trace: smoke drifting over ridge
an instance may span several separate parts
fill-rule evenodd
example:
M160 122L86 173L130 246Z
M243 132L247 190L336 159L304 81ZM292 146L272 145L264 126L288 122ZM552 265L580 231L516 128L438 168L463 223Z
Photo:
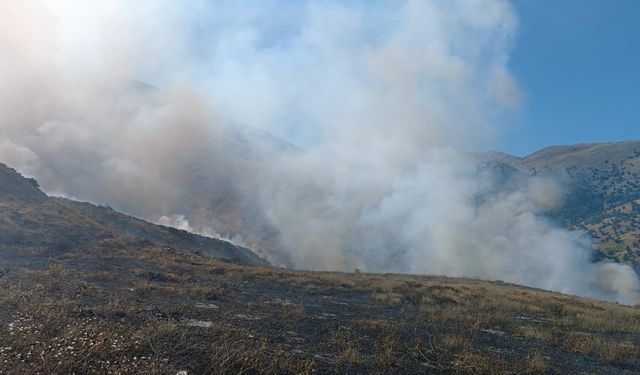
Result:
M193 2L188 5L162 1L129 3L122 1L0 2L1 14L10 15L0 27L0 160L36 177L47 191L108 205L147 219L210 235L220 232L239 236L251 246L262 242L248 231L263 232L272 246L265 255L273 262L308 269L427 273L495 279L629 303L637 303L640 284L630 266L590 263L590 240L552 225L542 215L562 203L562 189L553 181L536 178L504 188L460 151L489 146L502 113L518 106L523 98L506 64L518 19L508 1L458 1L352 2ZM218 113L271 132L302 146L303 152L262 132L229 121ZM220 217L211 206L233 205L233 215ZM133 76L156 83L161 90L131 81Z

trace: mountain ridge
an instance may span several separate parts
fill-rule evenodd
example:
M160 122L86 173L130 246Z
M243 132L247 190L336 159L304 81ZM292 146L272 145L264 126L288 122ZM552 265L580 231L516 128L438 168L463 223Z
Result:
M193 253L235 263L251 265L265 265L269 264L248 249L221 240L204 237L174 228L152 224L137 218L117 212L109 207L95 205L85 202L78 202L64 198L48 196L40 190L36 180L25 178L12 168L0 163L0 245L3 249L5 263L13 257L21 258L25 254L37 254L58 257L71 257L70 253L86 251L109 252L113 247L126 248L130 246L134 251L136 246L156 247ZM31 261L38 260L34 256Z
M227 242L200 237L184 231L150 224L102 206L45 196L34 179L26 179L0 163L0 303L0 371L8 373L133 373L145 374L278 373L288 374L339 373L590 373L627 374L640 366L640 313L638 308L560 294L502 282L431 276L296 271L267 266L260 258Z
M499 152L490 152L479 154L478 158L483 164L491 163L493 168L500 168L512 177L520 176L549 176L558 180L566 188L565 204L556 212L549 216L561 225L572 230L582 230L589 233L601 255L633 266L636 270L640 272L640 206L637 202L640 198L640 141L629 141L550 146L521 157ZM505 165L514 169L504 169Z

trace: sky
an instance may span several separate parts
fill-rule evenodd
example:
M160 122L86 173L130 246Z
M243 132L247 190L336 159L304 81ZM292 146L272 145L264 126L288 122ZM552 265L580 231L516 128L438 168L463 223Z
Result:
M511 0L518 20L508 57L508 67L524 99L520 106L495 119L495 141L481 146L479 151L491 148L523 156L550 145L630 140L640 140L640 73L640 0ZM258 48L273 45L274 50L290 44L300 30L302 2L271 1L250 11L243 5L232 6L230 22L220 22L214 10L196 32L196 50L210 42L211 35L219 35L220 30L234 29L260 14L262 8L280 9L269 22L261 26L261 44ZM277 134L304 147L313 142L314 134L305 130L304 135L297 134L293 125L309 120L289 112L277 121L282 129L271 129ZM370 35L384 34L385 21L372 17L394 2L374 1L361 8L372 10L367 25L371 26ZM247 110L227 103L230 116L260 127L264 113L255 112L255 116L246 116ZM218 78L216 88L230 102L238 100L224 86L220 91L220 82L226 80ZM241 68L251 70L254 66L246 65ZM211 56L206 56L207 63L211 64ZM210 65L204 70L209 75ZM236 79L231 79L232 84L237 84ZM217 96L216 101L226 101Z
M513 49L510 55L509 67L525 93L526 99L511 121L499 142L501 150L522 156L549 145L640 139L640 4L638 0L566 0L560 1L512 0L520 20Z
M523 156L550 145L630 140L640 140L640 73L640 0L511 0L518 20L507 56L507 67L523 99L520 105L491 120L495 132L488 135L494 141L476 144L477 152L493 149ZM305 2L280 0L236 2L223 0L194 2L203 5L194 12L192 6L179 12L172 6L173 17L188 25L190 41L178 55L189 55L192 61L201 61L190 72L192 82L204 83L201 88L229 117L270 131L304 148L313 144L321 136L310 130L313 126L299 126L310 122L309 117L293 108L282 109L283 104L274 99L273 90L290 91L301 85L304 69L319 75L326 65L310 58L319 45L300 43ZM396 26L393 20L385 18L399 4L393 1L377 0L348 2L332 1L319 8L330 10L340 4L363 10L362 34L374 40ZM165 87L166 83L156 81L156 70L145 65L138 78ZM324 31L343 24L346 20L332 15L325 18ZM240 86L251 85L253 99L247 109L246 92ZM356 61L352 56L342 56L341 65ZM360 40L355 50L372 40ZM159 4L157 12L170 13ZM164 56L159 61L171 61L175 58ZM295 99L298 95L289 93L287 100ZM273 81L287 87L274 87ZM259 63L251 62L257 56ZM323 99L329 105L328 95Z

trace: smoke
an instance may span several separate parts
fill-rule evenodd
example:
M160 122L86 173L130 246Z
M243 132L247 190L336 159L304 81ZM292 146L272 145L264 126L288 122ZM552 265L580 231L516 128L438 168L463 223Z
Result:
M630 303L638 302L639 281L630 266L590 262L592 245L584 235L560 229L546 220L543 214L561 207L564 193L560 184L544 177L518 181L505 186L464 151L489 148L508 112L516 110L524 98L507 66L518 22L512 6L504 0L482 1L279 1L151 2L97 1L25 2L0 1L0 11L11 16L0 27L0 158L37 179L48 192L105 204L152 221L212 236L230 236L255 248L275 263L303 269L430 273L503 280L565 292ZM136 81L131 76L155 84L158 88Z

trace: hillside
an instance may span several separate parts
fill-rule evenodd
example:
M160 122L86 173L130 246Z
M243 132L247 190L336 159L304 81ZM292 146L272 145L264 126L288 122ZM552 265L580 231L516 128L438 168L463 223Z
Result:
M527 175L548 175L558 179L566 189L566 199L563 208L552 214L552 218L567 228L588 231L602 255L630 264L640 271L640 141L627 141L629 142L588 144L549 147L522 158L507 154L494 152L483 154L479 158L484 165L512 176L520 174Z
M252 265L258 264L265 265L264 261L249 250L224 241L199 236L180 230L151 224L117 212L108 207L102 207L61 198L50 197L41 192L35 180L24 178L4 164L0 164L0 248L2 252L1 266L10 267L14 264L36 264L59 258L75 262L84 267L99 268L106 266L118 251L125 252L132 248L146 248L163 249L169 252L195 253L233 263Z
M340 373L349 374L372 373L587 373L626 374L636 372L640 365L640 310L633 308L505 284L453 278L363 274L317 273L235 265L192 254L174 254L143 247L131 258L120 257L121 267L115 269L89 270L65 267L56 258L45 268L26 267L1 274L0 282L0 370L4 373L100 373L175 374L185 370L188 374L247 373Z
M555 146L546 148L524 157L520 157L499 152L492 152L474 155L483 168L489 169L498 182L497 188L509 189L520 185L512 182L522 177L537 176L552 176L566 191L565 201L561 208L549 214L551 220L568 229L587 231L594 240L598 253L594 254L596 258L609 258L631 265L640 273L640 200L640 142L629 142ZM239 236L251 247L275 263L289 265L288 252L283 252L279 232L256 206L255 193L245 182L244 175L259 175L261 168L270 166L278 158L268 157L268 152L261 157L256 157L254 152L231 153L237 146L229 146L227 154L234 157L226 161L234 167L235 181L229 181L217 175L215 170L203 163L195 163L185 174L185 197L176 205L183 208L192 224L204 226L212 224L216 231L228 237ZM243 136L238 138L239 150L255 148L253 137ZM304 152L291 148L277 146L289 152ZM221 180L227 184L223 190L220 186ZM269 144L278 145L276 141L270 138Z
M248 250L227 243L140 221L107 208L44 195L34 180L25 179L3 164L0 168L0 242L0 373L87 373L142 374L279 373L596 373L619 374L635 372L640 365L640 309L495 282L440 277L302 272L270 267Z

